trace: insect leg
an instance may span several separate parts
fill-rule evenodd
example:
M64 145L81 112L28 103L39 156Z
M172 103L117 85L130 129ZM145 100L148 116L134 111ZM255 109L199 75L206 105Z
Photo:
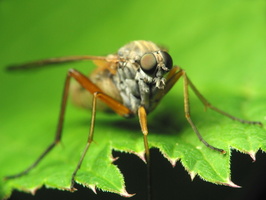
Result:
M193 122L190 116L189 96L188 90L188 86L190 86L190 82L184 70L176 66L177 67L173 67L166 78L166 85L164 91L164 93L167 93L174 85L179 79L181 77L183 77L184 81L184 104L185 116L187 120L198 137L201 142L202 142L208 147L212 149L220 152L224 153L226 152L222 149L217 148L211 145L206 141L203 138L199 132L197 128Z
M22 176L26 174L32 169L36 166L37 166L40 161L53 149L55 145L59 143L61 138L62 132L63 123L64 119L65 111L67 100L69 90L70 78L69 74L66 78L64 86L63 94L62 98L60 111L58 123L54 141L47 147L43 153L39 156L35 162L23 171L19 173L14 175L6 176L5 179L9 179L16 178Z
M188 121L200 140L201 141L208 147L212 149L216 150L220 152L225 153L225 151L221 149L214 147L206 142L202 137L196 127L192 121L190 117L189 97L188 90L188 86L190 87L204 105L207 108L209 108L234 120L236 120L242 123L253 124L257 124L261 126L262 126L262 122L244 120L233 116L215 107L207 101L208 100L204 97L202 95L196 88L194 85L187 76L185 72L185 71L178 67L174 67L169 73L166 79L165 93L167 93L182 75L184 79L184 99L185 111L186 117Z
M146 161L149 162L150 160L150 155L148 142L147 138L148 134L147 121L147 116L145 108L142 106L140 106L138 110L138 113L139 121L143 135L144 139L144 144L146 157Z
M187 83L193 91L201 101L207 109L208 108L209 108L219 113L232 119L233 120L240 121L238 122L249 124L257 124L261 126L264 125L260 122L256 121L250 121L241 119L231 115L226 112L223 111L217 108L207 101L207 99L203 97L201 93L197 90L193 83L190 81L188 77L186 77L187 81Z
M103 101L114 110L114 111L123 116L131 115L131 111L120 103L113 99L107 95L103 94L101 90L95 85L84 75L77 71L73 69L70 69L67 75L65 82L62 99L58 123L54 141L52 142L38 158L35 162L26 169L20 173L14 175L6 176L5 179L9 179L16 178L22 176L26 174L38 164L60 141L61 139L63 126L65 111L69 92L70 80L72 77L76 79L83 87L93 94L97 93L97 97Z
M189 96L188 87L189 83L190 83L185 71L181 69L178 73L181 73L183 77L184 81L184 104L185 116L187 120L190 124L192 128L198 137L200 141L204 143L205 145L211 149L218 151L224 154L227 152L222 149L217 148L211 145L206 141L203 138L199 132L197 128L193 122L190 116Z
M96 115L96 109L97 95L100 93L95 92L93 95L92 108L91 121L90 125L90 129L87 143L83 151L82 156L81 156L77 166L72 175L71 179L71 183L70 190L73 191L76 189L74 188L75 178L76 174L80 167L87 152L91 143L92 143L94 134L95 119Z
M71 179L71 183L70 190L73 191L75 190L74 185L75 181L75 177L80 167L89 148L89 147L93 140L96 111L96 104L98 99L102 100L105 103L112 109L117 113L121 115L122 116L127 116L133 113L129 110L129 109L119 102L115 100L109 96L103 93L100 88L94 84L85 76L81 73L76 70L72 69L69 71L69 75L77 80L80 85L91 93L93 94L92 108L91 123L89 134L86 146L85 147L78 163L72 175Z
M142 106L140 106L138 110L138 115L139 121L143 135L145 151L145 157L147 164L147 173L148 191L148 200L152 199L151 188L151 182L152 184L151 177L151 170L150 153L148 141L148 137L147 139L148 134L147 121L147 116L145 108Z
M70 76L76 79L79 84L84 88L90 92L91 94L98 93L97 95L97 99L98 98L105 103L115 112L120 115L124 117L126 117L132 114L132 111L126 107L121 103L117 101L111 97L103 93L101 89L99 87L92 83L90 79L89 78L78 71L73 69L70 69L69 72Z

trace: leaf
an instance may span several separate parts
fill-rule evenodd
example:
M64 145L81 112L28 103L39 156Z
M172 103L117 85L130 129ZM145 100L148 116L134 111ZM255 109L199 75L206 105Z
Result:
M140 1L117 3L119 2L105 2L104 7L100 1L88 3L85 1L78 4L72 1L56 2L38 1L38 5L32 1L22 2L0 1L1 26L1 66L28 61L40 58L79 54L103 55L114 52L130 40L147 39L166 45L177 64L184 68L193 82L206 98L218 107L244 119L261 121L265 124L266 99L265 84L265 26L264 21L265 1L224 1L220 3L209 1L170 2L162 6L161 1L146 2ZM258 150L266 151L266 128L235 122L210 110L206 111L191 91L191 116L203 137L212 145L226 150L228 154L222 155L205 147L199 140L186 121L183 111L182 80L180 81L162 101L156 110L149 115L149 143L151 147L159 149L173 166L179 160L193 179L196 175L209 182L237 187L231 180L230 163L231 149L247 153L254 159ZM9 74L3 71L0 72L1 107L0 126L1 139L0 172L1 177L20 172L30 165L53 140L60 104L61 93L67 68L93 69L93 63L76 63L61 67L39 71ZM112 150L134 153L142 158L144 152L142 136L137 119L123 119L113 114L97 113L94 141L76 177L78 183L90 187L93 191L96 188L128 196L123 177L118 168L113 163ZM42 186L64 190L70 187L70 179L85 146L90 123L90 113L79 110L69 105L67 112L62 142L34 169L27 176L7 181L0 179L0 197L8 197L14 189L33 193ZM147 15L147 7L153 12ZM136 14L137 10L144 15Z

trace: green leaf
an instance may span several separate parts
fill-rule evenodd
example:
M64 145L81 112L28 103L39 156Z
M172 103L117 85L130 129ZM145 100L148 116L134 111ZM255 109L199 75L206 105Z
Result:
M1 47L0 55L1 69L10 64L50 57L69 55L105 55L113 52L131 40L146 39L169 47L174 62L184 68L192 81L203 95L217 107L243 119L260 121L265 124L266 120L266 107L265 76L266 72L265 21L265 1L259 0L250 1L228 0L220 2L208 0L204 1L174 1L162 5L161 1L126 1L94 2L82 1L78 4L74 0L60 1L28 1L24 2L0 1L1 27L0 39ZM173 165L180 161L193 179L196 175L209 182L237 187L231 180L230 161L231 151L236 150L250 155L254 161L257 150L266 151L266 131L264 127L244 124L228 119L210 110L204 111L204 107L190 90L192 118L204 139L214 146L226 150L227 154L223 155L208 148L200 142L184 117L182 80L165 97L157 108L148 118L150 147L158 148ZM0 177L20 172L31 164L53 140L59 111L62 90L67 68L77 68L87 73L93 69L93 63L83 62L31 72L10 73L0 70L1 111L0 118L1 149L0 160L1 167ZM90 188L113 192L125 196L129 196L126 190L123 175L113 163L112 150L133 153L142 158L144 153L143 140L137 119L123 119L114 114L97 112L95 130L95 138L76 177L76 182ZM35 168L26 176L6 181L0 178L0 198L9 196L14 189L33 193L42 186L64 190L69 189L71 176L86 144L90 123L90 112L79 110L69 104L67 111L62 142Z

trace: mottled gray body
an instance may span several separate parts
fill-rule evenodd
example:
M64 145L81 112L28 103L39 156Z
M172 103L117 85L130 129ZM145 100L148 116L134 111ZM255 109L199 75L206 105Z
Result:
M147 41L135 41L130 43L119 49L118 55L123 61L119 63L116 74L112 77L116 86L120 92L121 97L125 106L129 108L135 113L140 105L144 106L147 112L152 111L156 106L152 100L154 95L156 95L157 91L164 88L164 79L162 75L156 76L156 74L149 75L142 70L140 66L140 60L144 54L152 52L156 52L160 50L158 46L151 42Z
M134 41L127 44L118 50L117 54L109 55L110 59L116 58L118 61L109 65L104 67L104 70L97 70L89 76L93 83L94 83L105 93L122 103L131 110L133 114L136 114L139 106L144 106L147 113L152 111L158 103L158 99L154 98L158 93L159 91L164 89L165 83L164 74L170 70L165 65L165 61L160 48L155 44L153 42L140 40L142 41ZM141 67L141 60L145 54L151 54L157 59L153 71L148 73ZM88 104L91 95L87 93L86 97L81 97L81 94L75 93L75 88L73 98L76 103L80 105L86 104L83 102L83 98ZM103 104L99 108L106 108Z

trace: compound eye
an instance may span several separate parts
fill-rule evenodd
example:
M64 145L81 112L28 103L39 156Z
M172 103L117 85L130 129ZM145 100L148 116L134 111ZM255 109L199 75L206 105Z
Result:
M157 61L155 56L151 53L146 53L148 54L144 54L141 59L140 62L140 66L144 72L151 73L153 73L155 70L157 66Z
M169 71L173 66L173 62L171 57L167 52L163 51L164 52L161 52L163 56L165 65L165 66Z

